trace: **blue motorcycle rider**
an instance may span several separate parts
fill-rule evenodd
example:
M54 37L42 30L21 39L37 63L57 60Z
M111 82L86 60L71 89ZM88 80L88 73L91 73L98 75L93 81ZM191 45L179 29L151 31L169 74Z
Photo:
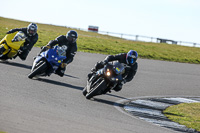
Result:
M78 33L75 31L74 30L70 30L66 35L67 36L63 35L62 35L58 37L54 40L49 41L49 43L44 47L42 49L40 53L46 51L48 49L49 49L58 44L58 46L59 46L65 49L66 51L66 58L59 68L56 70L56 74L57 74L62 77L63 77L64 73L66 69L66 65L67 65L72 62L75 55L77 51L77 45L76 41L78 37Z

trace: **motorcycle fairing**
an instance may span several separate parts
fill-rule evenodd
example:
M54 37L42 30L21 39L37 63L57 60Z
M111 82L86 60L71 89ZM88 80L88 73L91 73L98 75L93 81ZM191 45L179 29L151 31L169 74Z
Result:
M5 36L5 40L6 40L8 46L14 48L12 49L18 50L23 42L24 42L24 40L15 42L12 42L12 40L18 32L13 32L15 33L8 34Z
M67 58L64 56L58 56L57 51L58 46L56 46L52 49L50 49L44 52L43 52L39 55L42 55L40 56L46 58L46 60L53 66L51 67L56 66L60 66L63 60Z
M54 71L55 72L61 64L64 59L66 59L66 57L64 56L58 56L57 51L57 47L59 46L56 46L52 49L48 49L48 50L43 52L39 55L37 56L33 63L32 72L34 69L36 64L37 64L42 60L46 61L48 63L46 64L52 67L49 69L48 68L49 72L46 73L50 73Z
M16 36L18 32L13 32L15 33L8 34L0 41L1 47L2 45L5 49L6 50L2 53L1 58L2 56L7 54L7 57L10 58L14 57L18 52L18 50L19 50L21 46L23 46L25 41L24 40L15 42L12 42L12 39Z

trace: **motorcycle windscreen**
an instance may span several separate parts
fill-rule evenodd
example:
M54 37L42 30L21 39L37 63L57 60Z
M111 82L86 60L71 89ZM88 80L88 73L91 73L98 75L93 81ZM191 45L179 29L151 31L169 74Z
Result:
M66 49L62 48L64 47L57 46L56 53L57 51L58 59L58 63L61 63L65 58L66 60Z
M48 62L53 66L51 67L55 66L59 66L62 62L61 57L58 56L56 49L50 49L47 51L47 55L46 58Z
M113 69L114 71L117 75L122 74L123 74L125 70L124 65L118 62L119 61L114 61L116 62L113 62Z
M66 56L66 49L65 51L64 47L57 46L57 52L58 56Z

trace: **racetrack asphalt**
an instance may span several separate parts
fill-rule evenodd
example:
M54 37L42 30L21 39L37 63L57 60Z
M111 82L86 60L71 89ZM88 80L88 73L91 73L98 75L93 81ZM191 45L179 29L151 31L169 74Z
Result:
M139 58L138 60L139 68L134 80L124 85L122 91L118 92L113 92L110 94L97 96L92 100L86 100L82 93L82 89L86 86L87 75L96 62L104 59L107 55L78 52L73 62L68 65L64 77L60 77L54 74L49 77L41 77L38 79L30 79L27 77L30 72L34 56L41 50L38 48L33 48L26 61L22 61L18 58L4 62L0 62L0 115L0 130L9 133L64 133L68 132L73 133L175 133L176 131L157 126L139 119L135 117L131 117L121 112L115 108L116 105L123 106L123 103L117 105L115 101L137 97L160 97L164 96L171 97L190 96L192 97L199 96L200 92L200 65L196 64L191 64L170 62L144 59Z

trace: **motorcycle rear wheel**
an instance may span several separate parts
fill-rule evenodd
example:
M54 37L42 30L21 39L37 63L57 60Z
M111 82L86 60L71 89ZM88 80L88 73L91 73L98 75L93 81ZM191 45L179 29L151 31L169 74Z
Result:
M28 76L28 78L30 78L31 79L42 71L47 67L47 63L45 62L43 62L43 63L31 72Z
M104 79L97 79L100 80L96 82L98 82L96 86L95 86L90 90L91 91L86 94L86 99L89 99L98 94L99 91L100 93L100 89L101 91L103 87L103 90L106 86L106 83ZM98 83L99 83L99 84L98 85Z

